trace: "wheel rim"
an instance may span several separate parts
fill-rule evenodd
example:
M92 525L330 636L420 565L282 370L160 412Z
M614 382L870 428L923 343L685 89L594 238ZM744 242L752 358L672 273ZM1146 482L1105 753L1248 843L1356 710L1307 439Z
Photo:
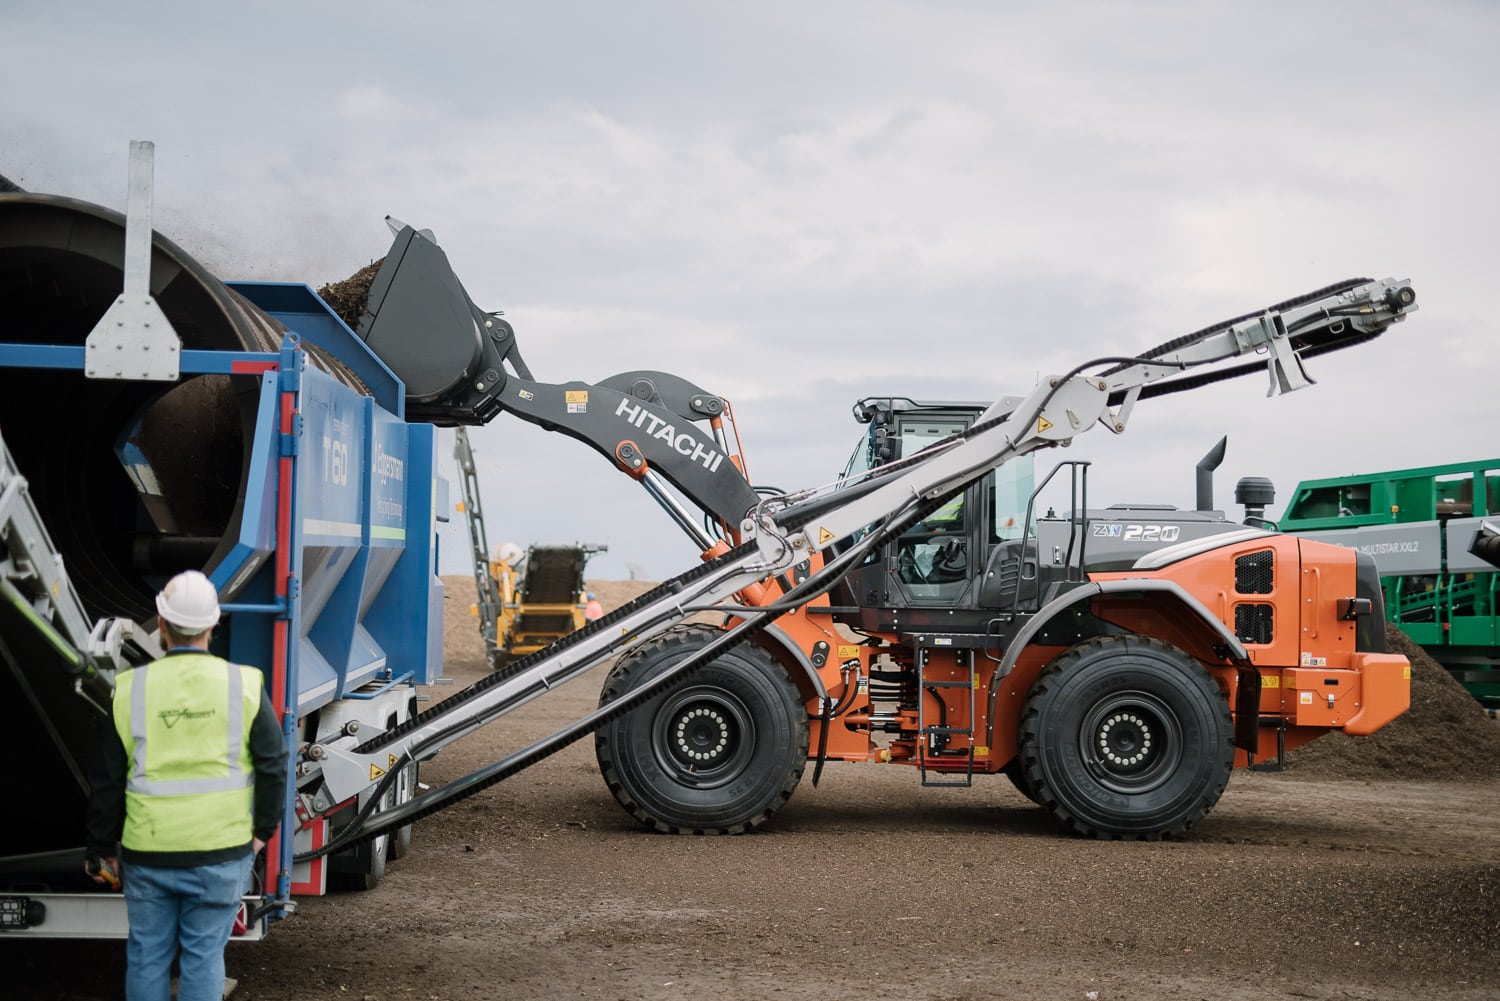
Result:
M1121 793L1137 794L1157 788L1175 772L1181 758L1183 744L1181 726L1176 712L1157 696L1141 691L1117 692L1097 703L1085 716L1079 734L1080 753L1087 769L1094 779L1110 790Z
M673 694L656 713L652 730L652 744L659 764L680 782L699 788L712 788L732 781L742 773L751 757L755 739L754 721L746 705L731 693L718 688L692 687Z

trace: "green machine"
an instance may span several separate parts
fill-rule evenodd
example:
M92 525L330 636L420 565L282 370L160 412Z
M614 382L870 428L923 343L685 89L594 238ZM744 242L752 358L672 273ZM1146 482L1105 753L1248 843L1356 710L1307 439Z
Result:
M1500 541L1500 458L1385 472L1302 481L1278 523L1282 531L1360 549L1375 558L1385 592L1387 616L1453 674L1488 709L1500 708Z

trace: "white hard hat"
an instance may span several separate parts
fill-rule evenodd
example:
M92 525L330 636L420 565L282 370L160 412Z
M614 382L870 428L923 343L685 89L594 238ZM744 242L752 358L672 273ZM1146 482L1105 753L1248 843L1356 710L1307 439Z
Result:
M175 629L188 636L196 635L216 625L220 618L217 590L202 572L191 570L180 573L171 579L156 597L157 609L162 618Z

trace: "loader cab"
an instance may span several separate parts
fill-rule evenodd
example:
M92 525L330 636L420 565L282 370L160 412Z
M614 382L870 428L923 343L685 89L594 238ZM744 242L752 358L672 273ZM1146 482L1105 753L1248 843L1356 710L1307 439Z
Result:
M949 620L956 611L967 609L980 613L982 576L994 552L1007 544L1017 548L1023 544L1026 508L1033 491L1033 461L1024 455L992 471L879 549L873 550L845 581L844 602L859 606L860 625L875 629L900 612L905 622L939 613ZM846 464L844 478L909 457L971 426L988 405L976 403L931 403L902 398L866 398L855 405L855 417L870 426Z

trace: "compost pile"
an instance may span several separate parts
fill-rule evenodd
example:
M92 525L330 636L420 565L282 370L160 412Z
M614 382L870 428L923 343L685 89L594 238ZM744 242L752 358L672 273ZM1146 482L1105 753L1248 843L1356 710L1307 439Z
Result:
M1287 754L1287 767L1290 774L1343 778L1448 781L1479 781L1500 776L1500 723L1494 722L1453 677L1395 625L1387 624L1387 649L1405 655L1412 663L1410 710L1372 735L1354 738L1335 731Z
M383 258L363 268L350 277L341 281L328 284L318 290L318 294L352 330L357 330L369 298L370 289L383 263Z

